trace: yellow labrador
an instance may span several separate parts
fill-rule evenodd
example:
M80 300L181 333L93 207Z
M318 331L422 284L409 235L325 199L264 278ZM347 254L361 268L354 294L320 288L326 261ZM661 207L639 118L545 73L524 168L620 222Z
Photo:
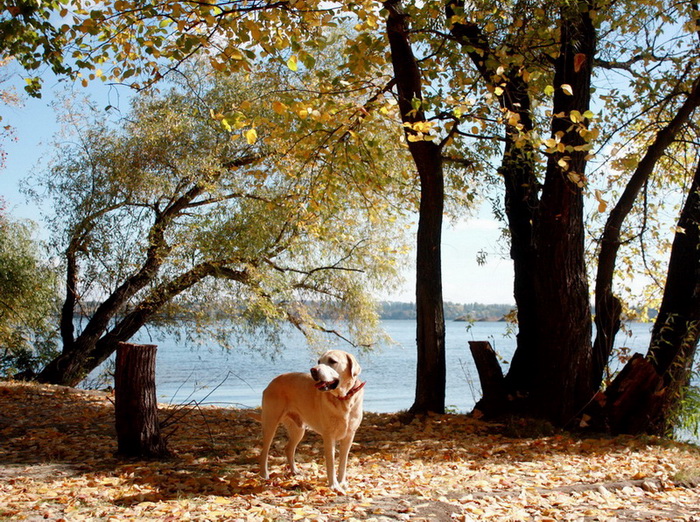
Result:
M297 445L303 437L307 427L319 433L323 440L328 482L329 487L338 492L344 492L348 454L363 415L363 388L365 383L358 380L361 368L354 356L344 351L332 350L325 353L308 373L285 373L274 378L263 392L262 403L262 412L258 419L262 424L261 474L266 480L269 476L267 461L270 447L280 422L286 426L289 438L285 451L291 474L296 472L294 458ZM339 461L337 478L335 470L335 443L339 443Z

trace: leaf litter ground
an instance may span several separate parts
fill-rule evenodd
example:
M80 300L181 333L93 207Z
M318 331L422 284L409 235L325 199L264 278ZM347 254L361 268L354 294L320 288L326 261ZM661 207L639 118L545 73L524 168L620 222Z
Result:
M242 410L212 407L161 406L161 414L167 425L168 445L176 454L166 461L119 460L115 455L116 446L113 405L109 394L25 383L0 382L0 520L361 520L700 520L700 453L696 447L659 439L623 437L587 439L564 434L535 438L510 438L496 427L463 415L420 416L409 422L393 414L366 414L350 456L348 494L339 495L326 488L320 437L309 433L298 449L299 475L285 474L283 453L284 435L280 436L273 452L271 481L265 482L257 476L260 426Z

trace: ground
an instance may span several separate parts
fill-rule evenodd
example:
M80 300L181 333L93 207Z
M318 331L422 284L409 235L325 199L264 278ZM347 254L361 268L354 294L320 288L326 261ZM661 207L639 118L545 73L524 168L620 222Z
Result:
M280 436L271 461L272 478L266 482L257 475L260 427L245 411L192 405L184 407L163 406L161 412L173 457L163 461L121 460L115 456L116 445L111 395L60 387L0 381L0 520L307 520L700 520L700 451L693 446L649 438L582 438L564 433L535 438L508 437L502 428L461 415L417 417L410 421L398 415L366 414L352 451L347 495L340 495L326 488L321 441L311 433L298 448L299 474L293 477L285 473L282 451L284 436Z

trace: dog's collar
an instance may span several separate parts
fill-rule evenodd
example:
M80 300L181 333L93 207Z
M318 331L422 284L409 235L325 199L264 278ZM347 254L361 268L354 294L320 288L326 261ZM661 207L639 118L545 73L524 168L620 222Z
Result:
M366 381L362 382L358 385L353 388L344 396L337 397L341 400L347 400L349 399L364 387L366 383Z

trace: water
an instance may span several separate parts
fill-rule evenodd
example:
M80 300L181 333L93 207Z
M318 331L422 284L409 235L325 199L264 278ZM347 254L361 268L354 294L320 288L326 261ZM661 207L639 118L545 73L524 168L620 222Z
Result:
M156 376L157 395L160 402L176 404L196 401L200 403L243 408L254 408L260 405L262 391L275 375L292 371L306 371L315 364L318 354L312 352L306 345L302 335L295 330L286 335L285 351L273 358L249 349L226 352L215 346L193 349L168 337L158 341ZM408 409L414 401L416 373L415 320L388 320L382 322L384 330L393 338L394 344L384 345L367 354L355 354L362 367L361 378L366 381L364 407L366 411L382 413L395 412ZM450 411L466 413L470 411L481 395L478 377L468 346L470 340L489 341L501 358L504 372L515 348L515 337L506 335L508 327L506 323L478 322L471 325L463 322L447 322L446 327L446 357L447 371L446 404ZM629 326L631 336L618 335L618 342L634 351L646 353L652 324L635 323ZM153 343L152 338L144 334L131 340L137 343Z

